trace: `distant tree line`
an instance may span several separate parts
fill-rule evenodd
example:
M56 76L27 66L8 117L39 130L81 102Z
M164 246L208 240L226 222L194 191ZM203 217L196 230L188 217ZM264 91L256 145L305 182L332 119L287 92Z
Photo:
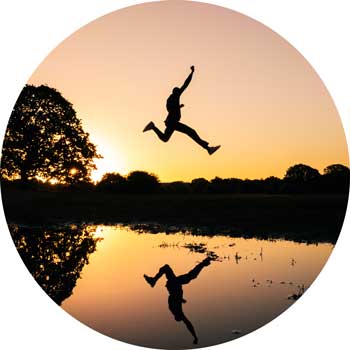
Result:
M272 176L262 179L248 179L228 178L224 179L217 177L209 181L202 178L192 180L190 184L190 190L195 193L267 193L272 194L287 193L291 194L304 193L347 193L349 190L350 169L340 164L331 165L325 168L322 176L318 170L303 164L298 164L288 168L285 175L282 179ZM172 189L174 184L169 184ZM179 185L175 183L175 187Z
M153 194L157 193L174 194L279 194L326 193L342 193L347 194L349 190L350 171L348 167L338 164L327 166L322 174L316 169L304 164L297 164L288 168L283 179L272 176L262 179L250 179L224 178L216 177L210 181L203 178L197 178L189 182L178 181L166 183L161 183L156 175L143 171L132 171L128 175L124 176L118 173L106 173L99 182L95 183L88 181L71 184L56 184L44 183L38 180L34 180L26 183L24 188L42 191L88 191L127 194ZM20 180L8 181L2 180L2 187L23 188L23 184Z
M136 171L131 173L125 177L116 173L109 173L104 175L100 182L96 184L96 189L100 191L116 192L121 193L155 193L159 192L175 194L208 194L259 193L274 194L285 193L289 194L308 193L348 193L349 189L350 170L346 166L339 164L331 165L325 168L322 176L318 170L303 164L298 164L288 168L283 179L271 176L265 179L258 179L252 180L248 179L226 178L225 179L217 177L209 181L203 178L197 178L189 182L185 182L179 181L167 183L160 183L158 179L155 175L140 171Z

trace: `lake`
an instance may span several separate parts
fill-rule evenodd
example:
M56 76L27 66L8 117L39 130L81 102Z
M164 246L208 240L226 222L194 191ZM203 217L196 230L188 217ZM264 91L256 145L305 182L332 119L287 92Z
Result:
M281 240L248 239L226 236L193 235L188 232L154 233L121 225L107 226L70 225L48 229L11 225L10 230L18 250L29 270L42 287L64 310L83 323L108 336L128 343L155 348L178 349L209 346L229 341L249 333L271 321L289 307L316 278L332 251L333 245L328 243L310 244ZM146 281L143 274L154 277L163 266L157 279ZM192 344L196 336L199 343Z

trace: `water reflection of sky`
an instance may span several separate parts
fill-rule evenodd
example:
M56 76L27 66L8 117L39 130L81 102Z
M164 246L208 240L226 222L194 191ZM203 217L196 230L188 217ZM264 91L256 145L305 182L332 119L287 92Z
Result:
M84 267L71 296L62 303L62 307L79 320L104 334L129 343L156 348L187 348L208 346L231 340L248 333L262 326L277 316L294 302L287 297L298 292L300 285L309 286L318 274L329 256L333 246L329 244L308 245L287 241L270 241L254 239L233 238L222 236L209 237L178 234L140 234L122 227L98 226L94 236L103 238L97 245L96 251L90 255L88 264ZM143 274L154 276L163 264L169 264L176 275L185 274L206 257L206 252L216 252L218 259L202 270L198 277L183 287L184 297L187 301L183 306L183 311L194 326L199 339L198 345L192 345L192 338L182 321L177 323L168 308L168 293L165 287L166 280L163 275L153 289L144 281ZM200 245L205 248L205 253L197 253L188 248Z

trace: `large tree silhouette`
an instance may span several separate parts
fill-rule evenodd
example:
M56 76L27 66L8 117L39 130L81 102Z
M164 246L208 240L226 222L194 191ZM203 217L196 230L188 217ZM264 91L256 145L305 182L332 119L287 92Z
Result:
M53 180L63 183L75 183L89 180L91 172L95 167L93 159L102 157L97 154L95 145L89 141L89 134L84 132L81 121L77 116L72 104L65 99L57 90L43 85L36 87L32 85L26 85L22 91L13 109L6 131L3 146L1 165L1 176L6 179L20 178L22 182L37 178L44 180Z

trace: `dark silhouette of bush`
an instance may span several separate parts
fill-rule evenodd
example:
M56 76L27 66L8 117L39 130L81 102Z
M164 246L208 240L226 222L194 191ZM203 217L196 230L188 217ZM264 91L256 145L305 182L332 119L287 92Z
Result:
M262 193L264 192L263 187L263 180L255 180L245 179L242 184L242 192L245 193Z
M162 184L162 189L164 193L175 194L187 194L191 192L191 187L189 183L187 183L180 181L175 181L177 182L165 183L167 184Z
M3 144L1 164L1 177L8 179L20 179L23 184L31 180L39 178L45 181L51 180L69 184L90 181L91 171L96 168L93 159L102 157L97 154L95 145L90 142L88 133L84 132L81 120L77 117L72 105L55 89L43 85L36 87L32 85L25 85L12 111L7 127Z
M210 192L213 193L221 194L228 193L241 193L243 188L243 180L234 178L224 179L217 177L216 177L210 181Z
M209 181L203 178L192 179L190 186L193 193L208 193L209 191Z
M324 175L335 176L335 177L349 179L350 175L350 169L347 167L341 164L335 164L327 166L324 170Z
M328 165L324 170L324 174L322 177L322 181L321 188L326 192L330 192L345 193L349 191L350 169L344 165L338 164Z
M160 184L159 180L157 176L144 171L133 171L127 176L126 189L128 193L156 193L160 191Z
M275 194L277 194L281 192L281 188L283 181L279 178L272 176L270 176L264 180L262 185L264 193Z
M299 164L289 167L284 177L284 180L293 183L297 183L301 184L311 182L320 177L320 174L318 170L311 167L307 165L302 164Z
M303 193L318 192L319 190L320 180L321 176L318 170L311 167L307 165L302 164L298 164L288 168L283 180L284 180L283 191L289 193Z
M103 175L102 179L98 182L96 186L98 190L112 192L121 193L126 191L127 181L127 179L118 173L107 173Z

